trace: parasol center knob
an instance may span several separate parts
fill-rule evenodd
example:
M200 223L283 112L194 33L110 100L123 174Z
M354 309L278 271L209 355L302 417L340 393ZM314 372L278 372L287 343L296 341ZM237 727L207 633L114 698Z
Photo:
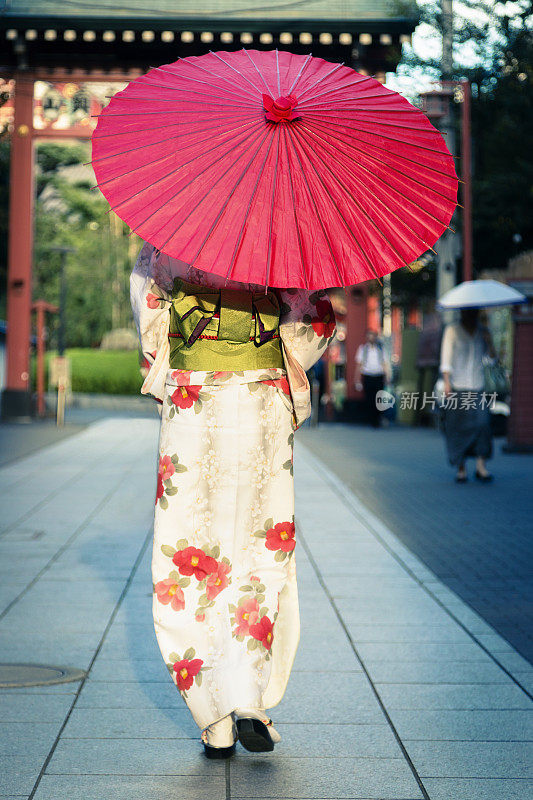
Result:
M273 108L275 111L275 113L282 115L291 110L292 106L291 100L286 97L281 97L274 101Z
M283 120L290 121L294 119L298 116L294 110L298 103L297 98L292 95L285 96L281 96L274 100L270 95L263 94L263 107L266 113L266 119L272 122L279 122Z

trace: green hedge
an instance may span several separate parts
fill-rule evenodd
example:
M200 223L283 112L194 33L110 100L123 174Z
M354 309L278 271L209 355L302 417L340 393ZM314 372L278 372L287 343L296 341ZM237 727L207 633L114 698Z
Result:
M85 348L67 349L66 354L71 360L72 392L91 393L120 394L138 394L143 381L140 373L138 351L113 351ZM48 387L48 360L55 353L46 353L46 369L45 386ZM32 367L33 386L35 386L35 376L36 366L34 357Z

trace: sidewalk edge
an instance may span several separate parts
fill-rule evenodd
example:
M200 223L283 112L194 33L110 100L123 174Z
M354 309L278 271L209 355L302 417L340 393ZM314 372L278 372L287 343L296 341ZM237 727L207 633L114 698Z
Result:
M533 701L533 695L522 683L522 674L527 681L528 676L533 676L533 666L528 666L517 669L506 665L506 661L521 660L529 664L510 643L506 640L456 593L445 585L440 578L424 564L418 556L411 552L379 518L369 509L363 503L332 470L319 461L309 448L299 442L297 446L313 469L317 472L350 510L410 576L472 639L513 681Z

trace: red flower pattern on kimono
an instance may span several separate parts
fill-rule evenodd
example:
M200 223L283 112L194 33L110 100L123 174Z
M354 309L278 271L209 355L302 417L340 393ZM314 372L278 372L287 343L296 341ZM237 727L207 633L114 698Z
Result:
M158 582L154 587L158 601L165 605L170 604L173 610L177 611L185 608L185 602L183 590L181 588L171 577Z
M161 298L157 297L154 293L148 293L146 296L146 300L148 308L152 309L156 309L160 307L160 302Z
M165 455L159 458L159 465L158 472L160 476L162 481L164 481L168 479L174 474L176 470L171 458L169 455Z
M155 502L156 504L163 495L164 494L164 490L163 479L161 473L158 472L157 477L156 499Z
M273 639L273 624L265 614L260 620L260 621L250 626L249 632L252 637L262 643L266 650L270 650Z
M277 523L274 527L269 529L266 533L266 540L265 545L268 550L280 550L284 552L290 552L294 550L295 546L295 526L293 522L288 522Z
M186 409L191 407L194 402L198 401L200 392L202 387L199 385L195 386L189 385L181 385L170 396L172 403L179 408Z
M195 677L201 670L203 663L202 659L195 659L191 660L183 659L173 663L173 669L176 674L176 680L178 688L183 691L190 689L193 683Z
M191 577L194 573L195 578L200 581L207 577L211 573L216 572L219 563L212 557L205 554L203 550L191 546L176 552L172 557L173 563L178 567L180 574Z
M183 370L177 369L172 371L171 377L174 381L179 379L180 385L190 385L191 371L189 370Z
M254 624L259 618L259 604L255 598L249 598L238 606L235 613L235 620L237 624L237 628L233 631L235 635L248 635L250 632L250 626Z
M218 562L216 571L215 571L208 575L206 583L206 594L208 599L212 600L225 588L229 585L229 581L228 574L231 569L230 565L223 562Z
M331 337L335 329L335 318L331 304L328 300L318 300L315 306L317 316L311 320L311 324L313 329L317 335L327 338Z
M290 389L288 380L284 375L280 378L271 380L266 380L262 381L262 383L276 387L282 390L286 395L290 396Z

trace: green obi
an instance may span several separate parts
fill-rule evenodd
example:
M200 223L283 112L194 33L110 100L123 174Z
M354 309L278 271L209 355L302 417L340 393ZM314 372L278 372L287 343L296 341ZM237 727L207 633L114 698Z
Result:
M279 335L279 301L274 292L254 292L225 288L215 289L190 283L179 278L174 278L170 311L169 340L170 350L169 359L170 369L209 371L239 371L255 369L280 368L284 366Z

